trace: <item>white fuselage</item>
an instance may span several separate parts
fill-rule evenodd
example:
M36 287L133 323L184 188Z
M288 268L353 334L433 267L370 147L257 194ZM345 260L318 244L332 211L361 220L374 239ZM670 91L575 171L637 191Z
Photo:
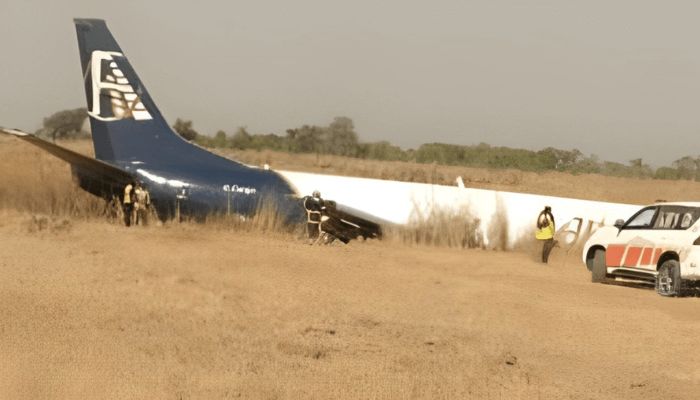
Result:
M507 246L511 247L521 239L533 235L538 214L546 204L551 207L559 228L575 218L580 218L583 224L595 223L595 226L612 224L617 219L626 219L640 208L635 205L591 201L549 196L429 184L285 171L277 171L294 186L300 194L309 194L318 189L325 198L334 200L343 205L365 212L379 221L386 221L396 224L407 224L415 217L429 215L431 210L448 210L455 213L464 213L480 220L485 237L485 244L489 244L489 233L503 228L507 233Z

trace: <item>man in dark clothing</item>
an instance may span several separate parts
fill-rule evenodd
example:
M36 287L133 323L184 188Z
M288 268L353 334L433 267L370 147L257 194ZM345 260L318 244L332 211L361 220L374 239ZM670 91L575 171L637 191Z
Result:
M324 202L320 195L320 192L316 190L311 197L307 196L304 199L304 204L307 214L307 229L309 241L309 244L313 244L318 238L320 233L320 227L322 211L325 209Z

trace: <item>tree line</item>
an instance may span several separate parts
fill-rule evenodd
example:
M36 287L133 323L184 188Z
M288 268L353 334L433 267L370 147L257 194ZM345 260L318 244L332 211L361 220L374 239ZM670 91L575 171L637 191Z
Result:
M685 157L674 162L672 166L654 169L640 159L630 160L627 164L601 160L595 155L587 156L577 149L565 150L550 147L537 151L490 145L485 143L474 145L459 145L440 143L428 143L420 145L417 149L403 149L386 141L370 142L361 142L350 118L337 116L328 126L304 125L300 128L288 129L285 136L273 134L251 134L246 127L239 127L232 136L221 130L212 137L195 133L191 121L177 120L173 128L185 138L206 147L215 148L229 148L243 150L271 150L295 153L310 153L347 156L356 158L386 161L404 161L420 163L482 168L515 169L534 172L559 171L576 174L591 173L622 177L669 179L691 179L700 180L700 158ZM693 176L688 159L696 160Z
M675 161L669 166L653 168L638 158L625 163L604 161L593 155L587 156L577 149L565 150L549 147L537 151L490 145L485 143L474 145L460 145L440 143L428 143L420 145L417 149L403 149L386 141L370 142L360 141L352 120L347 117L336 117L327 126L307 125L286 130L284 135L269 133L250 133L246 127L239 127L230 135L221 129L212 136L203 135L196 131L191 120L177 119L172 128L185 139L209 148L229 148L243 150L270 150L295 153L313 153L321 155L336 155L364 159L391 161L404 161L420 163L482 168L513 169L538 172L557 171L573 173L592 173L610 176L700 181L700 156L685 156ZM85 107L57 112L43 119L42 127L37 131L37 135L54 140L59 139L89 137L89 128L86 123L87 113Z

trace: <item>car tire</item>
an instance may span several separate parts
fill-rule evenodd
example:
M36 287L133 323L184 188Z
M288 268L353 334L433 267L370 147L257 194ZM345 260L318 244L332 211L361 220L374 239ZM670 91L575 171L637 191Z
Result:
M656 277L655 286L656 292L660 295L668 297L682 296L682 291L683 283L680 274L680 265L678 261L674 260L668 260L663 263L659 269Z
M593 256L593 260L591 274L591 281L594 283L602 283L606 282L607 278L607 269L605 261L605 250L601 249L596 249Z

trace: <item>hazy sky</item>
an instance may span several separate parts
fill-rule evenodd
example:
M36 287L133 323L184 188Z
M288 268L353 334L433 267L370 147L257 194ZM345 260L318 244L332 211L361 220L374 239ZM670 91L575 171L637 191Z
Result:
M168 121L180 117L193 120L198 131L211 134L220 128L231 133L239 126L247 126L251 132L284 134L285 129L306 124L327 125L335 115L352 117L363 141L387 140L407 148L434 141L462 144L486 143L536 149L545 147L574 148L611 160L625 161L639 157L656 166L669 163L683 155L699 155L700 123L700 5L697 1L583 0L524 1L520 0L446 1L216 1L79 1L0 0L0 125L30 130L38 128L43 117L60 109L82 107L85 103L72 17L103 17Z

